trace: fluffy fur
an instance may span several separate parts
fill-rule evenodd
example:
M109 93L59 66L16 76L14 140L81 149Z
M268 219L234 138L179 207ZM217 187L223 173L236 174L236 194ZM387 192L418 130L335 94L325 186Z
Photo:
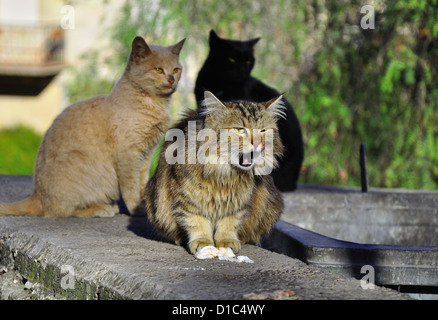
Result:
M260 38L244 41L238 41L219 38L213 30L211 30L209 40L210 52L203 66L199 72L195 88L196 101L202 101L204 90L209 90L224 102L238 99L260 102L279 96L278 92L250 75L255 63L254 52L254 47ZM291 105L283 98L285 117L278 121L278 127L284 148L283 157L279 161L279 167L273 172L274 184L282 191L291 191L296 189L304 154L301 128L298 120Z
M263 173L264 162L260 161L262 155L270 148L274 157L270 165L275 166L277 157L281 155L282 145L279 137L276 123L282 112L281 97L262 103L239 101L223 103L210 92L206 92L202 108L188 113L173 129L181 130L184 134L184 140L179 145L184 148L184 163L169 164L168 154L175 155L173 146L179 142L167 137L162 149L156 173L148 182L144 198L149 219L160 233L178 244L186 246L192 254L205 246L230 247L236 254L243 243L259 243L263 234L267 233L279 218L283 209L282 196L273 184L271 176ZM207 148L213 145L220 145L221 130L226 130L240 142L235 147L236 153L231 152L227 161L214 163L213 161L201 163L199 160L189 165L190 150L182 146L190 146L190 127L195 124L197 138L196 151L198 156L205 152L210 160L221 155L220 148ZM216 139L203 137L199 137L201 130L215 134ZM273 134L269 140L266 136L269 128ZM230 146L233 147L233 137Z
M168 127L170 119L168 109L172 93L176 90L182 69L178 59L184 40L171 47L148 46L143 38L137 36L132 43L132 50L124 74L109 94L95 97L74 104L64 110L56 119L45 135L39 150L35 166L34 183L34 192L29 198L17 203L8 204L4 203L0 204L0 215L30 215L50 217L66 217L70 216L89 217L95 216L109 217L118 212L117 202L121 195L130 213L134 214L138 210L141 196L148 179L149 160L156 145Z

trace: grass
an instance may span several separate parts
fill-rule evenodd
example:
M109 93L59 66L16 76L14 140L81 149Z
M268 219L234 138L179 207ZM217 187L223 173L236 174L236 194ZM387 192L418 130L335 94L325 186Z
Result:
M43 137L31 129L24 126L16 126L18 127L9 128L0 130L0 174L23 175L29 175L33 174L36 157L39 146Z

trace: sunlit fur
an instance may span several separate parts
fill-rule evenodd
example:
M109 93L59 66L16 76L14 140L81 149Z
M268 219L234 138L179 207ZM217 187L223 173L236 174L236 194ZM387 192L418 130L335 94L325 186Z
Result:
M57 217L78 216L83 217L102 216L112 216L119 211L116 202L121 195L130 213L134 214L139 208L140 198L148 179L149 160L156 145L169 125L169 101L178 84L182 68L177 58L185 40L171 47L148 46L142 37L136 37L132 43L132 49L124 74L109 94L99 96L73 104L61 113L48 130L39 149L35 166L34 183L34 192L29 198L14 204L0 204L0 215L33 215L49 217ZM162 73L156 72L156 68L162 68Z
M188 164L189 148L185 149L186 163L169 164L166 160L166 149L176 141L166 141L163 146L156 173L148 182L144 198L149 219L163 235L181 245L185 245L192 254L204 246L230 247L235 252L239 252L242 243L259 243L263 234L268 232L279 218L283 208L282 196L274 186L270 175L257 175L258 164L254 164L250 170L245 170L234 164L229 163L205 164L200 163ZM258 103L239 101L223 103L207 91L203 109L189 112L174 128L183 131L188 146L189 123L196 122L196 132L207 129L215 133L218 140L214 142L219 146L220 132L225 129L232 134L233 128L245 128L249 130L262 129L271 129L273 133L272 149L276 158L281 155L282 146L276 123L281 113L281 97L268 102ZM251 137L241 137L242 146L238 146L238 150L242 151L254 148ZM206 142L201 139L197 143L197 149L205 147ZM276 164L275 158L272 165Z

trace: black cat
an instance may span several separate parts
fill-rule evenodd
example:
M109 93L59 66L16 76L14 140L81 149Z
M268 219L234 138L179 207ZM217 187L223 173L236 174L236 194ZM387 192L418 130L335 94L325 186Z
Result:
M277 91L254 78L250 74L255 62L253 46L258 42L260 38L253 39L248 41L238 41L219 38L215 32L211 29L209 38L210 52L198 75L195 88L195 94L198 102L203 99L205 90L209 90L219 98L224 101L234 100L267 101L279 95ZM280 191L292 191L296 189L298 179L304 155L302 136L300 125L291 105L284 98L286 119L281 118L278 123L279 131L285 150L279 166L272 174L275 184Z

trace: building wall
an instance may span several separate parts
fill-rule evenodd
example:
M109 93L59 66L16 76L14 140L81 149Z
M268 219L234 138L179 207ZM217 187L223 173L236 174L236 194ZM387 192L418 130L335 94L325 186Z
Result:
M42 134L46 131L56 117L62 110L61 105L63 93L62 90L62 86L56 78L36 97L29 97L6 95L0 97L0 128L11 127L19 125L24 125L32 128L39 133Z
M0 0L0 22L4 23L17 25L28 24L37 24L39 17L39 6L40 0Z
M64 55L66 66L77 64L81 55L91 48L101 45L107 48L108 38L108 28L117 14L118 10L123 4L125 0L14 0L15 4L12 8L7 6L12 0L0 0L0 24L9 23L11 19L1 19L2 15L1 11L9 17L13 16L16 24L27 24L37 19L37 23L51 23L60 24L63 17L60 9L65 5L71 5L74 10L74 29L64 29L65 43ZM47 130L57 115L67 106L65 96L64 85L68 71L66 67L38 96L32 97L0 95L0 128L11 127L21 124L28 126L42 134ZM37 10L37 13L28 12L20 16L20 11L14 9L21 6L33 10ZM8 13L16 12L12 15Z

